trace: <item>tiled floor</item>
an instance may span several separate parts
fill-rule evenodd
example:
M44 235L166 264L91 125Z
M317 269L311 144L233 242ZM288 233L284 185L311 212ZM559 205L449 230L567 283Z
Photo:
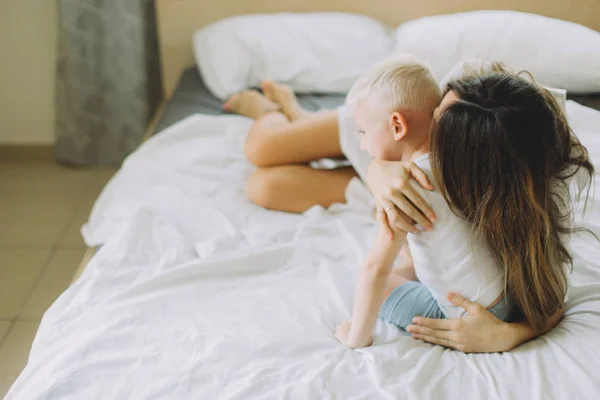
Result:
M84 243L79 232L81 225L86 221L95 199L117 169L76 170L63 167L49 161L25 162L0 162L0 399L4 396L26 363L29 351L43 313L68 286L86 250Z

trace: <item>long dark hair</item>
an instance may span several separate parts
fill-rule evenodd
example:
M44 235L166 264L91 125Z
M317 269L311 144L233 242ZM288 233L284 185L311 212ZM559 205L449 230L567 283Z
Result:
M563 305L567 286L565 266L572 268L573 258L561 236L572 232L572 209L568 187L570 179L582 168L588 173L590 183L594 169L587 152L570 129L564 114L550 93L528 80L513 74L495 72L481 75L470 75L448 83L447 90L455 93L460 99L444 110L434 125L431 138L431 156L434 175L442 193L455 212L472 222L477 234L486 239L495 258L504 267L507 290L519 306L526 319L536 330L542 330L553 313Z

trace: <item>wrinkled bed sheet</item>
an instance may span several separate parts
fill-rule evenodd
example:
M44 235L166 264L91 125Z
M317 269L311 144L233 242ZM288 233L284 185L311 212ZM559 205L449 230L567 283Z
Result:
M147 142L129 158L98 199L84 233L88 245L103 245L79 280L61 295L43 317L26 367L8 394L8 399L477 399L593 399L600 394L600 244L586 234L577 234L574 240L575 270L571 276L570 299L564 320L550 333L505 354L466 354L419 342L378 321L374 346L351 352L333 338L335 324L350 318L356 271L368 247L374 227L370 196L358 180L348 188L349 204L309 210L305 215L293 215L263 210L249 203L244 196L244 181L253 169L243 160L242 145L251 121L242 117L194 115L177 124ZM600 113L569 101L568 112L571 124L591 153L596 166L600 170ZM598 199L589 202L584 225L600 235L600 206Z

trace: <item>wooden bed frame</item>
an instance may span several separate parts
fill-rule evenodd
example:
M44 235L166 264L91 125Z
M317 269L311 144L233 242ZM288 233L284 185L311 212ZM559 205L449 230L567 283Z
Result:
M147 130L146 138L151 135L166 103L173 93L182 72L195 64L192 47L192 35L198 29L219 19L236 15L281 12L318 12L333 11L359 13L374 17L393 26L412 19L427 16L484 9L491 10L496 9L513 10L533 13L575 22L591 28L600 31L600 0L578 0L576 7L573 2L566 0L505 0L501 2L490 0L421 1L409 0L257 0L251 1L229 0L210 1L204 0L155 0L156 7L163 90L163 101ZM91 247L86 253L73 279L74 282L80 275L95 252Z

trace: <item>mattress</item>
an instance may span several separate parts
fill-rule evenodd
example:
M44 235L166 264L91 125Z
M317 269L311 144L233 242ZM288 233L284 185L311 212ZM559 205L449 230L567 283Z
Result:
M154 133L159 132L185 118L196 113L211 115L223 115L227 113L222 109L222 102L211 93L206 86L197 68L189 68L183 73L171 99L168 102L155 128ZM304 108L312 111L316 111L320 109L332 109L336 108L344 103L345 96L340 94L299 94L298 97L299 102Z
M504 354L465 354L414 340L379 320L373 347L351 351L334 340L335 325L350 318L357 270L367 251L375 226L370 195L359 180L353 180L347 190L348 202L325 209L316 206L301 216L271 211L253 205L244 196L244 182L253 169L243 157L243 141L253 121L243 117L194 114L146 141L124 164L102 192L83 231L87 245L104 244L78 280L60 296L43 317L26 366L8 394L7 399L314 399L596 399L600 390L600 245L590 234L578 233L573 240L574 270L570 277L570 296L565 317L552 332ZM598 172L600 168L600 113L570 101L566 105L570 124L588 149ZM577 223L600 235L600 198L591 198L584 216L578 214Z

